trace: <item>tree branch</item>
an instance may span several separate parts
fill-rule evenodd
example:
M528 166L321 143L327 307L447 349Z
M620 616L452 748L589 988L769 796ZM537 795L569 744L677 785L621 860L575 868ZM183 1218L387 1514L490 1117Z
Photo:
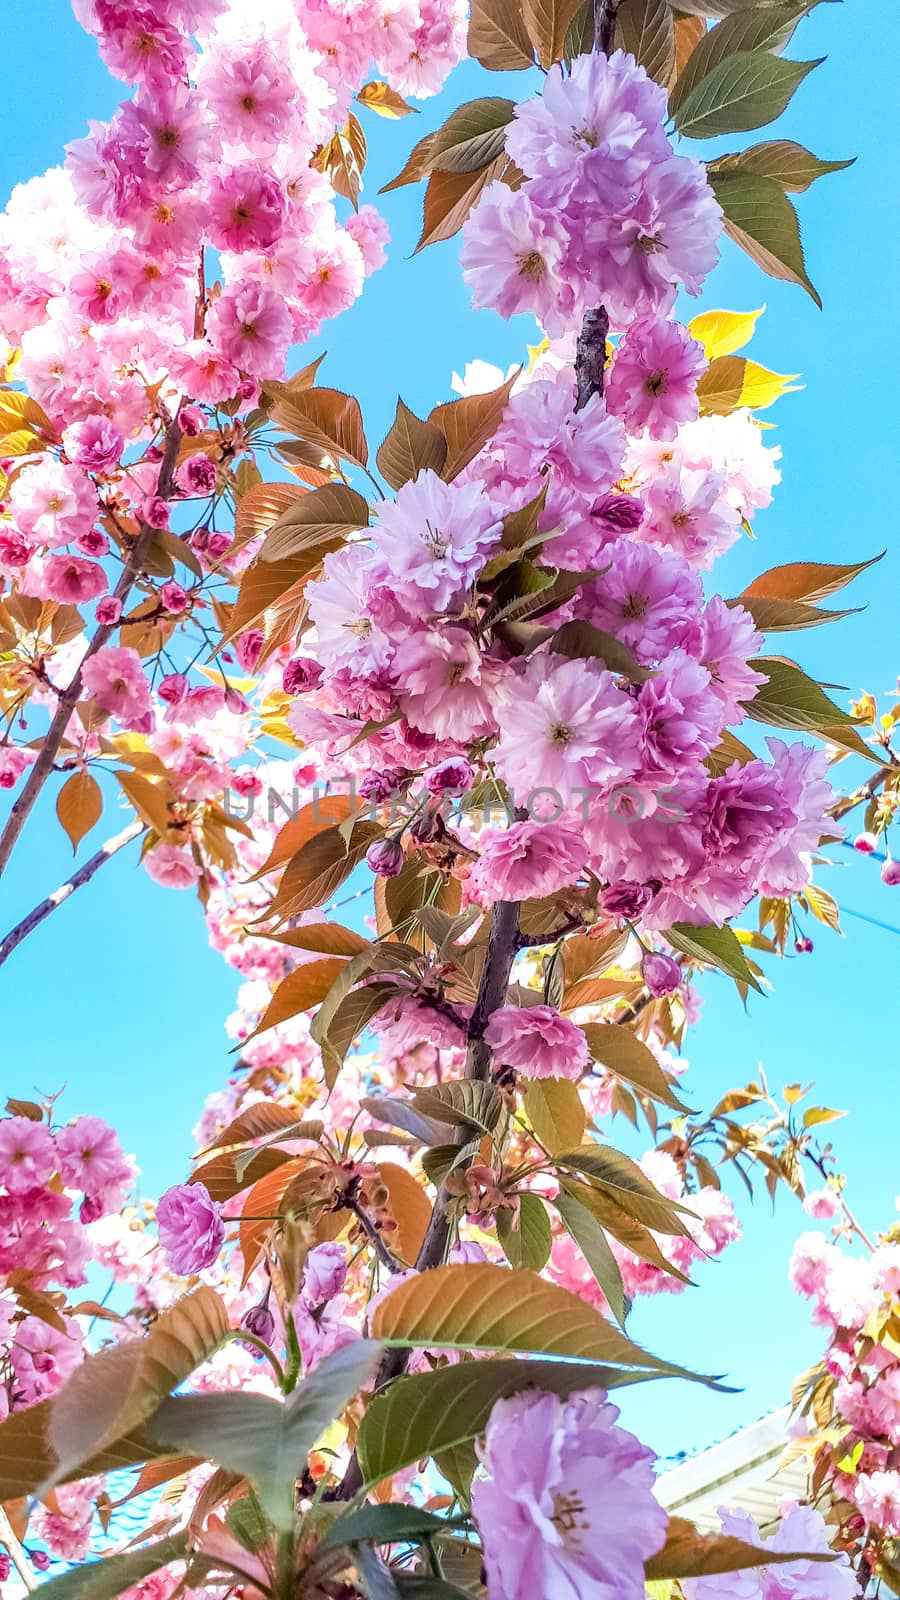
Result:
M84 666L109 640L118 624L103 624L97 628L70 683L59 695L57 708L39 753L21 793L14 803L0 838L0 877L7 866L14 847L53 767L73 712L82 692ZM113 597L123 602L139 574L156 532L147 523L141 523L139 533L126 560ZM182 433L176 419L168 425L157 485L157 495L166 500L171 497L175 470Z
M594 49L608 56L613 52L616 18L620 0L593 0L594 34Z
M469 1045L466 1078L476 1081L488 1081L493 1054L481 1035L491 1015L504 1001L517 948L519 907L517 902L499 902L493 907L489 940L471 1024L472 1031L477 1033ZM437 1196L426 1233L416 1261L416 1270L422 1273L443 1263L449 1238L450 1225L446 1212L449 1196L442 1184ZM376 1392L405 1371L409 1358L409 1349L395 1348L386 1351L379 1367L374 1386ZM362 1475L355 1451L336 1496L343 1500L352 1499L362 1486ZM472 1137L472 1128L462 1126L454 1130L454 1143L461 1146Z
M137 818L122 831L105 842L102 847L58 888L41 902L0 941L0 966L2 966L19 944L74 892L89 882L104 863L143 832L144 824Z
M605 307L601 305L586 312L577 342L575 365L577 395L575 407L576 412L582 410L595 394L603 395L606 343L609 331L609 317ZM614 47L616 17L620 0L593 0L594 50L609 57Z
M0 1505L0 1544L5 1546L27 1592L37 1589L37 1581L26 1556L23 1546L14 1531L5 1510Z

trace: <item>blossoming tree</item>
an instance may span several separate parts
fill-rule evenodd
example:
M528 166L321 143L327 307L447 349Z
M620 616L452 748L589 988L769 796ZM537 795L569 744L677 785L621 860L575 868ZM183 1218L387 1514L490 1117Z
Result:
M874 1248L850 1314L837 1244L803 1245L795 1272L836 1334L825 1375L814 1378L818 1500L791 1513L768 1543L742 1518L713 1539L665 1513L653 1495L653 1452L620 1425L608 1391L649 1379L712 1383L640 1347L624 1329L635 1294L684 1289L690 1270L739 1234L711 1153L802 1193L804 1159L828 1182L807 1205L851 1228L829 1149L813 1144L820 1108L746 1126L734 1114L767 1098L757 1086L689 1115L678 1086L695 969L716 968L745 996L765 981L758 956L811 947L798 915L833 923L836 908L811 873L844 815L865 806L862 847L878 844L899 793L891 719L866 700L847 711L762 636L819 625L843 614L820 606L871 564L801 562L765 571L737 598L706 597L701 576L769 501L779 473L753 412L776 401L789 381L743 356L756 316L712 311L678 321L678 292L699 293L726 232L768 272L813 295L791 196L841 165L780 139L702 162L675 143L758 129L779 115L814 64L781 56L809 1L475 0L469 20L452 0L274 0L75 0L78 17L134 96L68 150L66 165L17 189L0 224L0 307L6 339L0 537L0 781L13 797L0 840L1 875L47 784L75 849L103 815L113 781L134 817L0 943L0 961L131 839L158 882L199 892L215 945L245 979L231 1027L241 1066L200 1119L194 1170L153 1207L127 1203L134 1172L106 1123L17 1099L0 1122L0 1538L25 1580L53 1554L79 1561L120 1504L140 1497L146 1526L135 1546L51 1580L47 1599L224 1591L278 1597L619 1596L844 1600L874 1571L898 1593L896 1241ZM287 361L384 261L385 225L359 198L367 116L405 117L407 99L437 90L465 47L488 72L542 68L522 103L486 93L416 144L394 184L426 181L421 247L463 232L462 269L476 306L535 315L546 337L510 375L468 372L460 397L419 418L403 403L372 461L357 400L318 382L320 360ZM375 896L367 935L325 915L345 880L369 867ZM607 1141L614 1115L645 1123L654 1146L638 1164ZM78 1298L92 1258L121 1284L110 1304ZM281 826L254 801L307 788ZM858 765L842 796L826 776L845 757ZM757 745L743 723L789 731ZM731 926L757 900L757 931Z

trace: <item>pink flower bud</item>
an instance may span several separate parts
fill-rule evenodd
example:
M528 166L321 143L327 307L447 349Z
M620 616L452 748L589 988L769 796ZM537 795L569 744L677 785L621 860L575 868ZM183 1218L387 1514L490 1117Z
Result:
M814 948L813 941L808 936L802 935L795 940L794 950L799 954L805 954L812 953Z
M404 864L404 854L401 844L397 839L384 838L374 842L369 847L366 854L366 860L371 870L380 877L390 878L400 874Z
M240 635L235 642L235 652L239 663L245 672L253 672L256 667L265 642L265 637L262 631L258 629L250 629Z
M892 887L900 884L900 861L894 859L889 857L883 864L881 870L881 878L885 885Z
M259 1304L250 1308L243 1317L241 1325L251 1333L264 1342L271 1345L275 1334L275 1323L273 1315L266 1304Z
M465 756L455 756L446 759L426 772L424 781L430 794L435 796L445 793L463 794L470 786L473 778L473 768Z
M231 536L224 532L216 532L209 535L206 540L205 551L207 558L211 563L220 560L230 547L232 542Z
M859 834L853 842L854 848L861 853L866 854L871 854L876 850L878 842L877 836L873 832L866 831Z
M683 981L683 974L679 962L671 955L657 951L649 951L644 955L641 965L641 974L647 989L654 998L659 998L674 992L680 988Z
M120 619L122 612L122 601L112 595L101 598L95 609L95 619L99 625L115 625Z
M172 707L176 707L182 704L188 692L189 685L187 677L183 674L170 674L160 680L157 689L158 696L167 704Z
M183 434L187 437L192 438L196 437L203 431L205 420L203 412L199 407L192 405L184 405L181 409L177 418Z

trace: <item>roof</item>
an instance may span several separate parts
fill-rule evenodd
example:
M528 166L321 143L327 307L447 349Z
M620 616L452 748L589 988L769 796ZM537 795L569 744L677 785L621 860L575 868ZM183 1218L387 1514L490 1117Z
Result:
M778 1505L784 1499L803 1499L807 1491L807 1462L802 1458L779 1470L779 1463L788 1439L789 1408L783 1408L762 1418L658 1475L655 1493L671 1515L683 1515L694 1521L704 1531L719 1531L718 1507L741 1508L755 1517L763 1533L772 1531L779 1518Z

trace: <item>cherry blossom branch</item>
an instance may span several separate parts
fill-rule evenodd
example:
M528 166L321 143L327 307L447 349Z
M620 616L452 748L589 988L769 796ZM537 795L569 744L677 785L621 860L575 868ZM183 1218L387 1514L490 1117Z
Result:
M607 338L609 331L609 317L605 306L586 311L576 345L575 371L576 379L576 412L581 411L595 394L603 396ZM594 49L608 57L613 50L616 18L619 0L593 0Z
M620 0L593 0L594 36L594 47L598 51L609 56L613 50L616 18Z
M122 831L105 842L100 849L61 885L41 902L0 941L0 967L25 938L74 892L89 882L100 868L118 852L144 831L144 824L137 818Z
M99 626L90 641L70 683L59 695L57 708L39 753L21 793L14 802L0 839L0 877L6 868L16 843L53 767L73 712L82 692L84 666L109 640L118 624L108 623ZM141 523L139 533L126 560L114 594L115 599L124 602L142 568L144 560L157 532L146 523ZM156 492L163 501L171 498L182 432L175 419L168 424Z

